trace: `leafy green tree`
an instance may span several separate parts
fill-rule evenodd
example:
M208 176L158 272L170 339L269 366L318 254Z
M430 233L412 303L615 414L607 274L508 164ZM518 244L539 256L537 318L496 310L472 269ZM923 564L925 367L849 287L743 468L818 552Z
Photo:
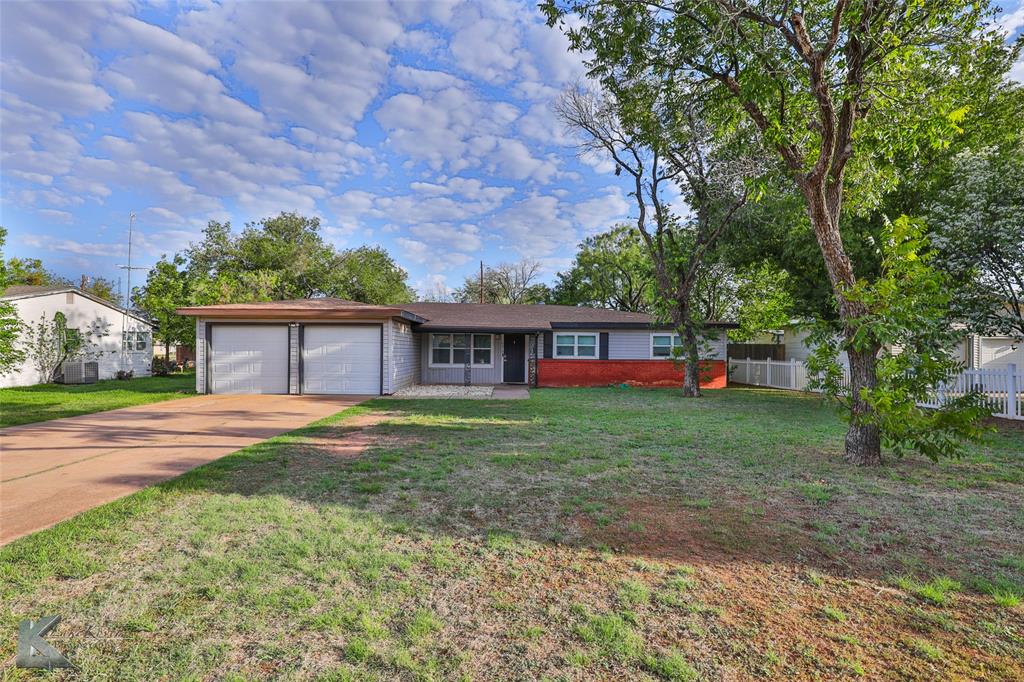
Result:
M652 308L654 289L654 272L646 247L636 228L628 225L617 225L607 232L589 237L582 242L570 269L559 273L550 299L553 304L581 305L637 312L649 312Z
M937 191L927 210L927 219L933 231L932 241L941 252L936 265L952 276L959 294L954 300L958 316L968 322L970 330L982 334L1005 334L1024 341L1024 143L1018 143L1005 150L990 147L961 153L954 159L947 183Z
M388 252L382 247L363 246L345 250L335 255L329 271L330 290L335 291L339 297L362 302L396 304L411 302L416 299L415 293L407 284L408 273L397 264Z
M1016 54L1004 46L1004 35L992 29L990 3L961 0L910 2L903 0L836 0L795 6L787 0L710 0L700 3L672 0L661 2L596 2L589 0L548 0L543 4L552 25L570 11L581 20L565 28L575 49L591 54L591 74L614 93L649 80L706 102L718 128L729 129L744 119L757 127L764 145L773 150L801 198L823 261L842 329L851 368L850 425L846 439L846 461L862 465L881 463L880 419L870 413L884 403L867 401L877 386L880 339L866 339L859 330L867 313L861 302L847 296L859 283L841 228L845 210L867 211L900 181L893 160L903 153L913 158L921 148L942 146L959 132L978 89L996 90Z
M793 317L794 302L791 290L790 278L787 272L779 269L769 262L761 262L741 272L737 278L736 296L739 302L737 308L739 329L730 332L730 337L738 341L750 340L767 331L781 329L787 326Z
M169 363L169 345L180 345L195 346L195 325L192 318L179 316L175 309L191 304L191 293L184 255L177 254L170 259L163 255L148 273L146 283L133 293L134 304L156 323L153 333L155 340L165 344L165 362Z
M868 413L888 444L898 456L917 450L934 460L960 454L961 441L979 439L983 432L979 419L990 414L981 395L972 393L953 399L936 410L919 407L942 382L961 368L952 354L935 351L952 346L958 333L948 325L944 316L952 296L947 276L931 264L936 253L928 247L923 221L903 216L887 226L881 245L881 275L873 282L860 281L846 293L866 311L852 343L840 343L835 325L821 325L812 336L814 350L808 362L813 386L822 388L841 403L849 400L842 389L843 368L837 360L840 351L881 342L877 385L863 392L862 397L873 409ZM850 419L852 412L846 408L842 414Z
M7 374L20 367L26 354L20 343L20 337L23 331L23 325L18 315L16 307L10 301L0 300L0 375ZM2 250L6 242L7 230L0 226L0 294L10 286L10 270L3 258Z
M87 278L84 291L102 299L121 305L117 292L115 283L111 280L103 277L96 276Z
M71 281L56 274L46 269L40 259L24 258L11 258L6 261L6 267L8 274L8 286L20 285L27 286L71 286Z
M189 288L195 304L274 300L328 296L382 304L408 302L414 295L406 283L407 275L382 248L362 247L339 252L321 237L319 219L283 212L278 216L247 224L240 234L234 234L229 223L210 222L204 232L203 240L190 246L186 254Z

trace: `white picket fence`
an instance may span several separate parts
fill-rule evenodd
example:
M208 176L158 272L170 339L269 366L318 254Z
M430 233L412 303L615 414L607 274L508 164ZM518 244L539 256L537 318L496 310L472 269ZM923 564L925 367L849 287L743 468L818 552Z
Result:
M918 404L928 407L939 407L972 391L982 393L995 416L1011 419L1024 420L1024 372L1019 371L1015 364L1009 364L1005 369L968 369L937 386L927 401Z
M966 370L936 387L927 400L918 404L925 407L937 408L971 391L977 391L985 396L995 416L1011 419L1024 420L1024 375L1013 363L1004 369L974 369ZM730 382L792 390L809 390L807 370L803 362L791 359L786 361L738 359L730 358L728 362ZM849 388L849 371L846 367L841 387Z

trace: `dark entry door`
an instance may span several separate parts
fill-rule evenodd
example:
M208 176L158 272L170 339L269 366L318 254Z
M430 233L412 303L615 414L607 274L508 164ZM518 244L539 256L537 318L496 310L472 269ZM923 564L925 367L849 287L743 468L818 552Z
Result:
M525 374L526 365L525 358L526 339L524 334L505 334L504 339L504 382L511 383L525 383L526 379Z

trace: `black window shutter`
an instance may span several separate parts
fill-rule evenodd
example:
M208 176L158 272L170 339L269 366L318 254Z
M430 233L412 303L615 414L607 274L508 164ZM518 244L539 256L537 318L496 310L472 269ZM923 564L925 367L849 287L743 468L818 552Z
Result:
M544 340L543 357L549 359L553 357L553 336L552 332L544 332Z
M605 332L601 332L599 340L599 359L604 360L609 359L609 333Z

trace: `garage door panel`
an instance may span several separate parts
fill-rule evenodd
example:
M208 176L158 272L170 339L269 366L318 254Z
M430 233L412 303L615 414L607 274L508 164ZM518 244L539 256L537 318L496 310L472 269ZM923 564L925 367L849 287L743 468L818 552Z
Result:
M376 326L339 325L335 326L307 326L304 330L303 349L303 392L313 394L378 394L380 390L380 328Z
M210 362L211 378L211 392L216 393L251 393L284 394L288 393L288 328L283 325L213 325Z

